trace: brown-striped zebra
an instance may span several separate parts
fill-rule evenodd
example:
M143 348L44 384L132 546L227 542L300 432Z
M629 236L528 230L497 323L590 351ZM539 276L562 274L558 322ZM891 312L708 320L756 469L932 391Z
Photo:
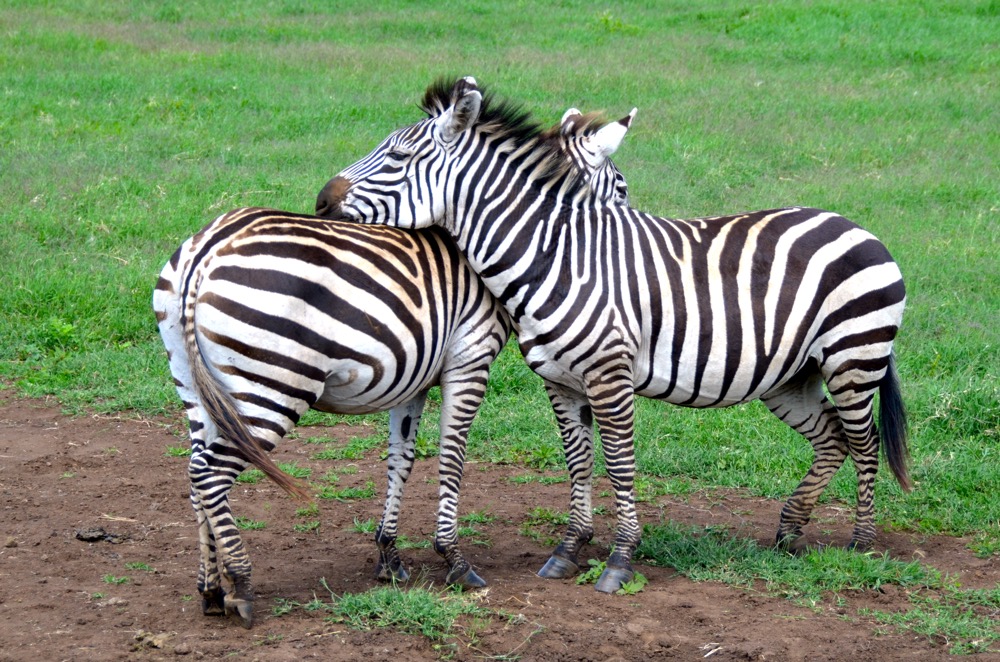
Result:
M593 444L592 420L600 427L608 474L616 495L618 524L611 554L597 590L611 593L632 577L631 558L641 538L634 505L633 401L636 394L690 407L724 407L758 399L812 444L816 456L808 473L782 510L776 541L786 546L800 535L821 492L849 454L858 472L858 501L851 547L867 548L874 540L873 491L880 443L898 483L908 489L904 411L893 364L892 347L902 316L906 296L900 271L882 243L859 226L832 212L794 207L691 220L660 218L615 201L598 199L522 111L482 93L473 78L433 83L423 98L428 118L393 133L369 154L329 182L327 208L354 220L410 228L441 227L448 231L513 320L527 364L544 379L571 458ZM589 519L571 519L567 533L540 574L546 577L568 577L578 571L577 553L594 533ZM591 165L614 152L627 129L628 119L608 125ZM589 475L573 475L573 499L590 493ZM880 426L873 419L874 393L881 392Z
M248 208L225 213L184 243L163 268L152 300L177 389L188 413L192 452L189 463L190 495L199 525L200 565L198 583L204 614L235 613L248 628L252 623L251 566L227 498L235 478L252 463L292 494L309 498L305 488L281 471L267 454L309 408L338 413L369 413L389 409L388 487L382 519L375 536L380 553L375 575L384 580L408 578L395 544L402 491L414 461L414 442L428 389L441 385L440 496L435 548L449 564L446 582L474 588L485 584L459 552L457 541L457 512L467 433L485 392L489 366L509 337L511 322L445 232L435 229L419 233L347 223L275 210ZM625 198L628 188L610 161L595 169L579 166L599 194ZM562 150L585 142L589 125L568 112L561 126L549 133Z

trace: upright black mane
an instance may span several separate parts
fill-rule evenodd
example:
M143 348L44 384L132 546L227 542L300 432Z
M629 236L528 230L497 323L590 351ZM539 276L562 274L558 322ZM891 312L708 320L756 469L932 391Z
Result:
M485 87L479 87L483 99L479 117L476 123L477 129L511 142L521 147L534 142L542 153L540 171L549 176L557 176L566 173L571 165L561 152L558 140L560 125L543 130L541 126L522 105L506 99L499 99ZM437 117L454 103L453 91L462 78L440 77L427 88L420 107L430 117ZM596 129L607 123L597 114L589 114L585 116L586 127Z

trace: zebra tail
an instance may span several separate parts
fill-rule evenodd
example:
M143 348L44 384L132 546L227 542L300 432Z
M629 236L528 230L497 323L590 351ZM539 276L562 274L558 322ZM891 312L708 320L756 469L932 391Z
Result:
M902 400L898 377L895 367L895 356L891 353L888 368L880 386L879 430L883 452L891 470L903 490L910 491L913 486L907 470L908 449L907 444L907 425L905 408Z
M188 333L187 349L195 388L209 416L219 429L221 435L233 442L246 460L259 469L277 485L294 498L309 502L313 500L311 495L303 483L280 469L270 457L258 438L251 433L232 396L225 391L217 379L210 371L199 348L193 328Z

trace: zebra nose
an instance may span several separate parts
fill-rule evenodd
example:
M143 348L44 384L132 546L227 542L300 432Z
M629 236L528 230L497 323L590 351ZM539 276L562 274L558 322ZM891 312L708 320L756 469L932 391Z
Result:
M344 218L341 209L341 204L346 194L350 187L351 182L347 179L338 175L327 182L319 194L316 201L315 211L316 215L323 218L332 219Z

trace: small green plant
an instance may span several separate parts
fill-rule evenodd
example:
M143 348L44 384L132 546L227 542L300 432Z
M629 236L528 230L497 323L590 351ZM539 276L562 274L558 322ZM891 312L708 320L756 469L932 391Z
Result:
M497 518L485 511L473 511L465 515L459 517L459 521L462 522L472 524L490 524Z
M319 508L317 503L311 502L309 505L301 508L298 508L295 512L296 517L317 517L320 513Z
M367 499L375 497L375 485L373 481L368 481L364 488L354 487L337 490L330 486L323 486L317 496L323 499L332 499L340 501L344 501L352 499Z
M147 572L155 572L155 569L150 566L149 564L141 562L129 562L125 564L125 568L131 570L137 570Z
M274 599L275 604L272 608L272 615L279 617L289 614L297 607L302 606L296 601L280 597Z
M165 453L166 456L171 457L189 457L192 453L191 447L185 446L167 446Z
M389 628L405 634L417 634L426 637L432 641L442 643L457 635L456 622L460 616L490 618L493 613L479 606L469 597L460 592L449 590L436 592L421 588L402 590L392 587L383 587L357 594L331 595L333 599L332 613L327 620L361 630L369 630L377 628Z
M104 598L105 594L101 592L94 592L89 595L91 600L100 600Z
M255 520L246 517L238 516L235 519L236 526L242 530L260 530L266 528L266 522Z
M592 584L597 582L606 568L606 562L593 559L588 559L589 568L578 576L576 580L576 584ZM648 582L647 578L639 572L635 572L632 580L624 583L615 593L619 595L634 595L642 591Z
M265 478L265 474L261 470L254 468L248 468L241 473L236 479L236 482L243 484L256 484Z
M296 464L298 463L279 463L278 466L281 470L295 478L302 479L308 478L312 474L312 469L308 467L301 467Z
M368 535L372 534L376 531L378 524L374 519L360 520L355 517L353 521L352 529L354 532Z
M428 539L422 540L410 540L406 535L402 535L397 538L397 547L399 550L414 549L429 549L432 545L432 541Z
M102 579L106 583L116 585L122 585L128 583L131 579L127 576L118 577L111 574L105 574Z
M319 529L321 524L319 520L312 520L307 522L297 523L293 525L293 530L300 533L311 532L317 532Z
M318 460L357 460L362 458L365 452L375 448L381 444L381 440L377 437L355 437L348 441L348 442L343 448L333 448L325 449L313 455L313 459Z
M76 476L76 473L71 471L66 471L61 474L60 478L65 479L67 479L72 478Z

